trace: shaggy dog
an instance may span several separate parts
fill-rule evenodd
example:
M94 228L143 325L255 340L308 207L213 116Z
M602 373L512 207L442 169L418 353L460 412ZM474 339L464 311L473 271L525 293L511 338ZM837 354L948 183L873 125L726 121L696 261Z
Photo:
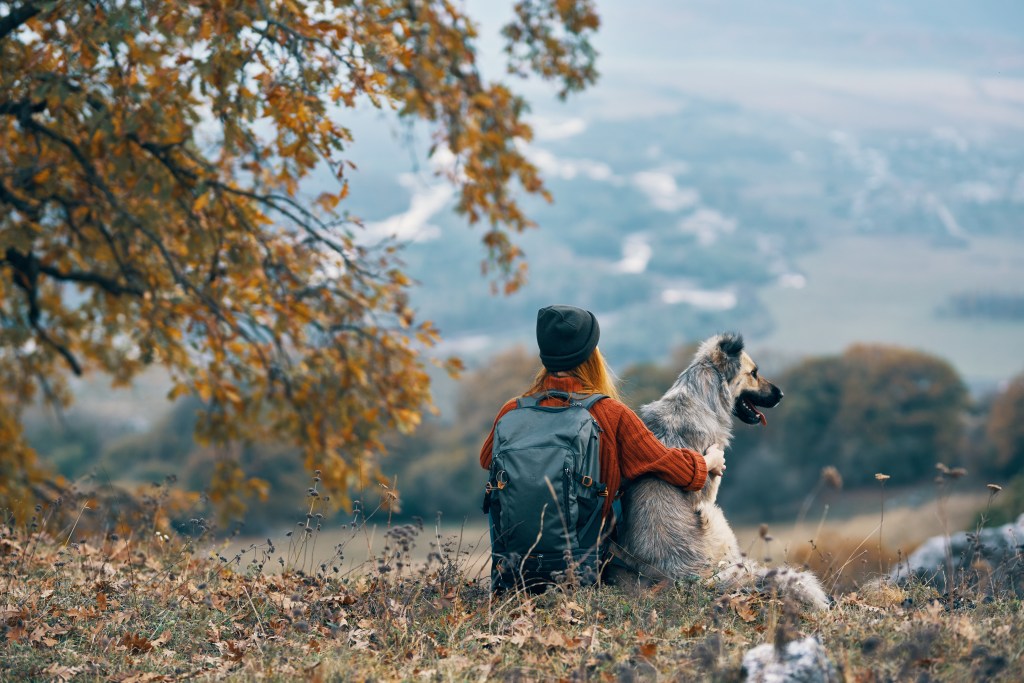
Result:
M623 496L623 521L615 553L633 572L612 566L610 579L618 583L631 580L646 583L700 575L724 590L749 586L796 600L807 607L825 609L831 602L815 575L789 568L766 568L746 559L716 499L721 477L710 475L703 490L686 492L650 475L633 481ZM747 424L767 424L764 415L757 409L775 407L783 396L780 389L759 375L757 366L744 349L742 336L724 333L708 339L700 347L691 365L683 371L662 398L642 407L639 414L650 429L667 446L688 448L702 453L714 443L726 448L730 443L733 414Z

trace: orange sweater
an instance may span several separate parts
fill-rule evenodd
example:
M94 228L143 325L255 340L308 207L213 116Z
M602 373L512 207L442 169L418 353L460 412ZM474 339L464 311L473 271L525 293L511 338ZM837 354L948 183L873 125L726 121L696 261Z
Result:
M622 403L606 397L592 406L591 413L602 430L600 441L600 461L601 481L607 485L610 494L605 504L605 516L610 512L615 493L619 488L623 478L633 479L646 474L653 474L673 485L690 490L700 490L707 479L707 468L702 455L689 449L668 448L657 439L635 413ZM582 385L575 377L549 377L545 385L546 389L568 392L582 392ZM493 427L481 449L480 461L483 468L489 469L492 458L494 431ZM494 423L516 406L516 399L510 399L499 411ZM561 405L561 400L548 398L541 405Z

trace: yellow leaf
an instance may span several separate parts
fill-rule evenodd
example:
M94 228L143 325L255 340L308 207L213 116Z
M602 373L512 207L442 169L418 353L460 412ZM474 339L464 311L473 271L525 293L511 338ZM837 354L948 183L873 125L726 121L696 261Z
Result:
M194 201L192 208L194 212L201 212L209 203L211 196L211 192L204 192Z
M173 401L180 397L184 395L188 392L188 388L185 384L178 383L173 386L167 395L168 400Z
M230 402L235 405L242 405L242 398L236 388L230 385L223 386L223 393Z

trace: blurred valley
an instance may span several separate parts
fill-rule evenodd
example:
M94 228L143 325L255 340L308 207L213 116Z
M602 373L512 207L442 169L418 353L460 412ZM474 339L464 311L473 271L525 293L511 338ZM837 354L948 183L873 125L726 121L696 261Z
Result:
M417 211L437 188L413 186L408 208L385 219L409 241L405 256L420 285L413 295L424 315L443 330L448 348L475 358L511 343L531 344L535 309L554 301L571 302L596 311L606 332L601 345L615 364L664 358L674 347L724 329L740 329L754 346L789 355L840 351L852 341L882 341L925 349L950 359L972 383L994 385L1022 367L1019 361L978 353L978 344L995 336L1008 346L1024 349L1024 138L1019 132L975 140L946 127L916 132L850 131L708 101L686 100L678 113L637 120L587 123L571 118L559 125L580 131L566 138L536 141L530 154L549 179L556 202L533 207L539 228L521 236L531 273L526 288L512 297L494 297L480 281L478 233L458 230L458 218L440 210L433 215Z

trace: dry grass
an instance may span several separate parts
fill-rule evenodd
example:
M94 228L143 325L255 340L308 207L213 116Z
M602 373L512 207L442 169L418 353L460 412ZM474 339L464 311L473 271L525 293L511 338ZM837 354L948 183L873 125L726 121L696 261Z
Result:
M312 517L300 522L284 543L250 543L240 554L223 555L223 545L205 540L203 521L195 520L193 537L185 538L140 525L130 535L48 529L43 519L0 527L0 600L3 634L0 644L4 680L88 680L145 681L190 679L337 680L740 680L742 654L754 645L817 633L847 680L1022 680L1024 609L1017 597L965 600L950 610L933 590L923 586L841 594L836 608L824 614L803 615L769 597L739 593L721 596L686 581L633 595L611 587L552 591L540 596L508 595L496 600L475 576L478 550L468 550L469 541L418 525L380 526L376 538L385 542L370 560L354 563L347 555L370 540L371 528L360 515L347 530L348 536L321 560L313 546L324 544ZM411 560L419 545L428 549L424 562Z
M783 563L809 567L821 576L831 591L853 590L893 568L928 538L970 527L978 512L985 504L987 496L983 493L960 493L946 496L919 506L903 506L886 510L882 519L879 501L875 510L841 519L829 519L827 509L815 519L792 524L771 525L768 530L768 542L763 539L761 526L744 526L735 529L741 547L750 557L768 564Z

